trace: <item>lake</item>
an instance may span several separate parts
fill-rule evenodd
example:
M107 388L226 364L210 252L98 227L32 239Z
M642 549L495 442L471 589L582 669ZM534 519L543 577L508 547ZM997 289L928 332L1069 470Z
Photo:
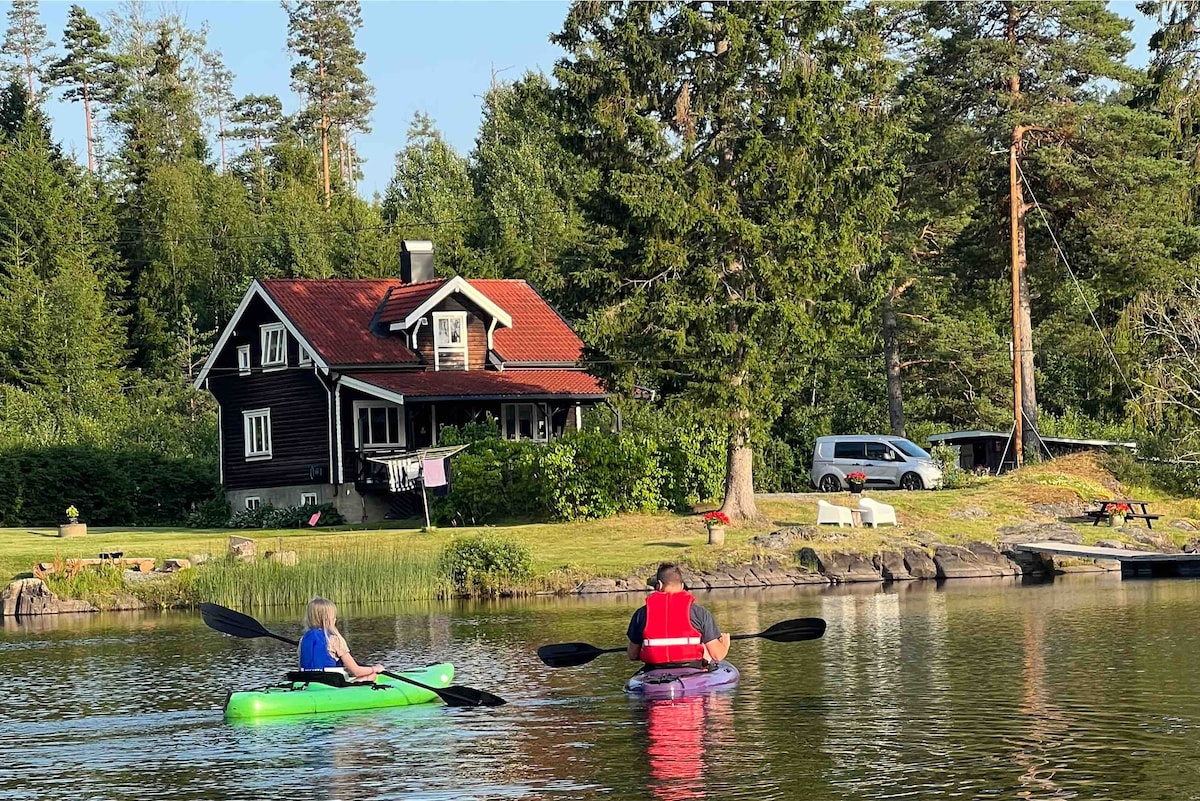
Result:
M226 692L275 683L295 659L294 650L272 640L237 641L204 627L198 613L122 614L3 621L0 637L4 757L0 762L0 799L516 799L520 798L777 799L1187 799L1200 797L1200 657L1196 620L1200 605L1200 581L1124 580L1112 574L1060 577L1051 583L1024 585L1016 579L858 587L722 591L698 594L727 632L755 632L787 617L820 616L830 623L824 639L787 645L755 640L734 643L731 658L742 670L742 684L732 692L677 701L649 702L624 697L620 687L634 668L621 654L603 656L586 667L550 670L533 653L541 643L581 640L604 648L623 644L625 627L641 596L340 607L342 628L358 658L400 668L448 659L458 666L456 682L498 693L511 703L496 709L450 709L439 705L230 725L220 715ZM256 615L274 632L298 637L301 608Z

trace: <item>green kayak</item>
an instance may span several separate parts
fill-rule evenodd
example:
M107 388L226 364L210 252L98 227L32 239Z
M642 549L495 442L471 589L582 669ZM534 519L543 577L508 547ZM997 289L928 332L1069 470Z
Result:
M290 681L280 686L254 691L238 691L230 693L225 704L225 718L231 720L394 707L428 703L439 699L430 691L381 675L375 684L350 684L340 687L313 681ZM419 669L402 671L401 674L421 683L440 689L449 686L454 676L453 664L441 663Z

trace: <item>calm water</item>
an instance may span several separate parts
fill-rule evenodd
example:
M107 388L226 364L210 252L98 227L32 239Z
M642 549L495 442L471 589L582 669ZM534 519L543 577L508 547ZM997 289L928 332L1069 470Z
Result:
M115 615L4 622L0 640L0 702L4 751L0 764L0 799L453 799L556 798L767 799L1188 799L1200 796L1200 669L1196 619L1200 604L1200 580L1124 581L1115 576L1079 576L1037 586L985 581L910 584L888 589L729 591L701 595L727 631L757 631L785 617L822 616L830 623L823 641L785 645L750 640L733 646L744 680L733 693L672 702L643 702L623 697L620 686L632 669L620 654L602 657L587 667L552 671L538 663L533 649L546 642L581 640L604 646L619 645L636 597L356 608L343 608L344 628L357 655L397 667L453 658L460 683L495 691L511 701L504 708L455 710L439 706L281 720L257 725L226 725L219 712L227 689L272 683L293 656L285 645L223 637L191 614ZM261 618L279 633L296 635L298 609Z

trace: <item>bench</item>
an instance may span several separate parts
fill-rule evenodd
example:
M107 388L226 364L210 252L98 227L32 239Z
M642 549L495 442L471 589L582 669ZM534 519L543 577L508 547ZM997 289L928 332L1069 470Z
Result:
M1152 525L1151 521L1154 520L1159 519L1160 515L1150 514L1145 514L1129 513L1125 515L1126 520L1133 519L1145 519L1148 529L1152 529Z

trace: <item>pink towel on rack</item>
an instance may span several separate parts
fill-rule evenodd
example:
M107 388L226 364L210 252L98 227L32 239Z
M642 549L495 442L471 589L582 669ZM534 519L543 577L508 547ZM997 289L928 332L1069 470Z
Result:
M310 517L309 522L310 527L315 527L319 521L321 516L321 512L317 512Z
M446 485L445 468L444 460L438 459L422 460L422 471L423 483L425 487L437 487Z

